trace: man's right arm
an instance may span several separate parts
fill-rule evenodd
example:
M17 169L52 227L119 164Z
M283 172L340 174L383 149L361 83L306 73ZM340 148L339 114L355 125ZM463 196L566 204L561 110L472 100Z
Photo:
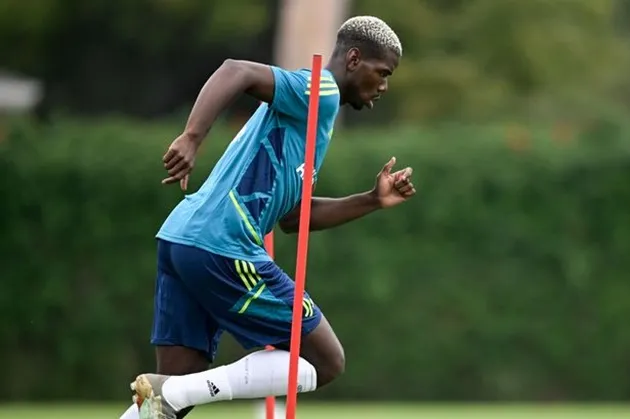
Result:
M187 189L189 175L194 166L197 150L221 112L225 110L231 102L243 93L248 93L260 101L271 103L274 99L275 82L272 70L270 66L248 61L241 61L228 59L213 73L201 90L190 114L184 130L171 144L163 158L164 167L169 175L162 181L163 185L179 182L183 190Z
M183 133L199 145L203 140L218 117L230 104L234 100L243 93L249 94L260 101L272 103L274 94L274 77L270 66L253 62L228 59L210 77L201 90L191 112Z
M236 98L243 93L248 94L260 101L265 102L276 111L293 118L306 120L308 107L310 77L299 72L292 72L268 65L247 61L232 60L228 59L215 71L202 88L194 105L182 134L173 141L163 159L169 177L163 180L164 185L180 181L182 189L186 189L189 174L193 167L197 150L218 117L229 105ZM334 101L336 106L339 97L328 93L338 93L335 83L333 92L329 86L326 99Z

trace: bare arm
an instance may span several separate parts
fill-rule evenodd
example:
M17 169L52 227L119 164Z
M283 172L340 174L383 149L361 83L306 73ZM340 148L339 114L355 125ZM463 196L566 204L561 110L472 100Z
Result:
M182 189L186 191L189 174L194 166L197 150L218 117L229 105L234 99L243 94L249 94L260 101L270 103L274 100L275 82L271 66L247 61L242 61L227 59L210 77L201 90L190 114L184 130L172 143L163 158L164 166L168 173L168 177L163 180L162 184L171 184L179 181Z
M404 202L417 193L410 179L413 170L409 167L394 173L390 173L397 159L392 158L378 174L375 187L371 191L340 198L312 198L311 206L310 231L322 230L332 228L360 218L378 209L392 207ZM294 233L299 231L300 209L299 205L279 221L280 228L286 233Z
M310 230L315 231L333 228L362 217L382 207L380 202L374 191L353 195L342 198L329 198L313 197L311 204ZM285 216L279 223L281 230L286 233L294 233L298 232L300 215L300 204L295 209Z
M274 78L271 68L267 65L246 61L228 59L212 74L201 90L191 112L185 128L184 133L196 142L201 143L217 118L230 104L233 100L244 93L248 94L261 101L271 103L274 95Z

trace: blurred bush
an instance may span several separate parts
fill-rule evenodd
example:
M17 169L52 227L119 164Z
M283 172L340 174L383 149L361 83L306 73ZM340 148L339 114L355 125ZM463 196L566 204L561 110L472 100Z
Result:
M517 1L474 0L389 0L352 1L351 14L370 14L382 17L399 33L404 47L404 56L400 68L391 80L389 98L379 104L379 112L368 116L349 113L346 118L349 123L422 122L449 119L484 121L518 115L523 118L549 119L598 113L601 106L628 104L630 60L628 43L630 3L620 0L539 0ZM279 0L236 0L226 3L216 0L129 0L125 2L58 0L31 2L4 0L0 5L0 66L43 79L47 90L45 109L68 109L74 112L98 114L104 112L127 113L149 117L166 114L189 106L206 79L227 58L242 58L272 62Z
M388 114L379 113L375 118L380 122L393 118L426 123L442 119L493 120L514 114L541 119L555 118L575 113L583 114L584 108L577 105L589 100L598 102L627 103L628 84L626 75L629 69L628 38L624 31L628 26L627 20L616 19L628 2L613 0L592 1L588 0L564 1L426 0L418 1L392 0L386 3L376 0L354 1L354 13L376 14L384 19L399 33L404 49L404 57L399 70L392 78L388 95ZM588 112L598 112L593 106Z
M443 126L425 130L401 128L397 131L341 132L335 137L316 194L340 196L372 188L375 174L392 155L414 167L419 195L407 204L331 231L313 234L310 245L308 287L347 347L348 371L338 383L305 398L488 400L555 399L597 400L624 399L630 391L630 379L623 368L630 352L629 306L630 234L630 146L627 126L610 122L573 130L563 126ZM63 119L43 128L23 121L10 126L7 139L0 143L0 216L2 276L0 283L0 357L6 361L0 392L2 399L95 398L128 397L126 384L138 371L153 370L153 353L149 344L155 262L154 234L182 192L162 186L161 155L179 128L166 124L147 125L114 119L77 122ZM204 146L192 183L193 190L199 185L234 131L220 126ZM293 273L296 238L277 235L279 262ZM223 346L220 362L231 361L240 352L230 342ZM98 383L98 394L85 382Z
M0 66L41 79L46 87L46 97L40 113L45 115L62 109L84 114L115 113L150 117L170 113L192 102L208 76L227 58L247 58L267 62L272 58L273 25L275 21L276 8L273 0L237 0L226 2L199 0L129 0L124 2L65 0L45 0L34 2L8 0L0 2ZM269 48L260 48L260 43L267 44Z

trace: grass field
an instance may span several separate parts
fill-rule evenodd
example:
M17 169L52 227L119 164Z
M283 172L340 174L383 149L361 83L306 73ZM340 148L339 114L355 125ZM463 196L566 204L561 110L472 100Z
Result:
M298 419L305 419L460 419L597 419L630 419L630 405L465 405L438 405L366 404L312 404L304 403L298 406ZM118 419L126 406L120 405L0 405L0 419ZM263 419L264 415L251 404L228 402L200 408L187 417L200 419L204 418L213 419ZM276 419L285 419L282 415Z

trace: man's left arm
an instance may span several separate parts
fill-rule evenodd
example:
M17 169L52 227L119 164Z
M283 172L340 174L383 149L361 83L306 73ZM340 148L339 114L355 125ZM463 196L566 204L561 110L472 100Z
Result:
M391 174L391 170L396 161L393 157L377 175L376 184L373 190L363 193L357 194L342 198L329 198L313 197L311 204L310 230L314 231L332 228L362 217L379 209L392 207L404 202L416 193L415 188L411 180L412 168L407 168ZM299 230L300 208L299 204L295 209L284 217L279 223L282 230L286 233L295 233Z

